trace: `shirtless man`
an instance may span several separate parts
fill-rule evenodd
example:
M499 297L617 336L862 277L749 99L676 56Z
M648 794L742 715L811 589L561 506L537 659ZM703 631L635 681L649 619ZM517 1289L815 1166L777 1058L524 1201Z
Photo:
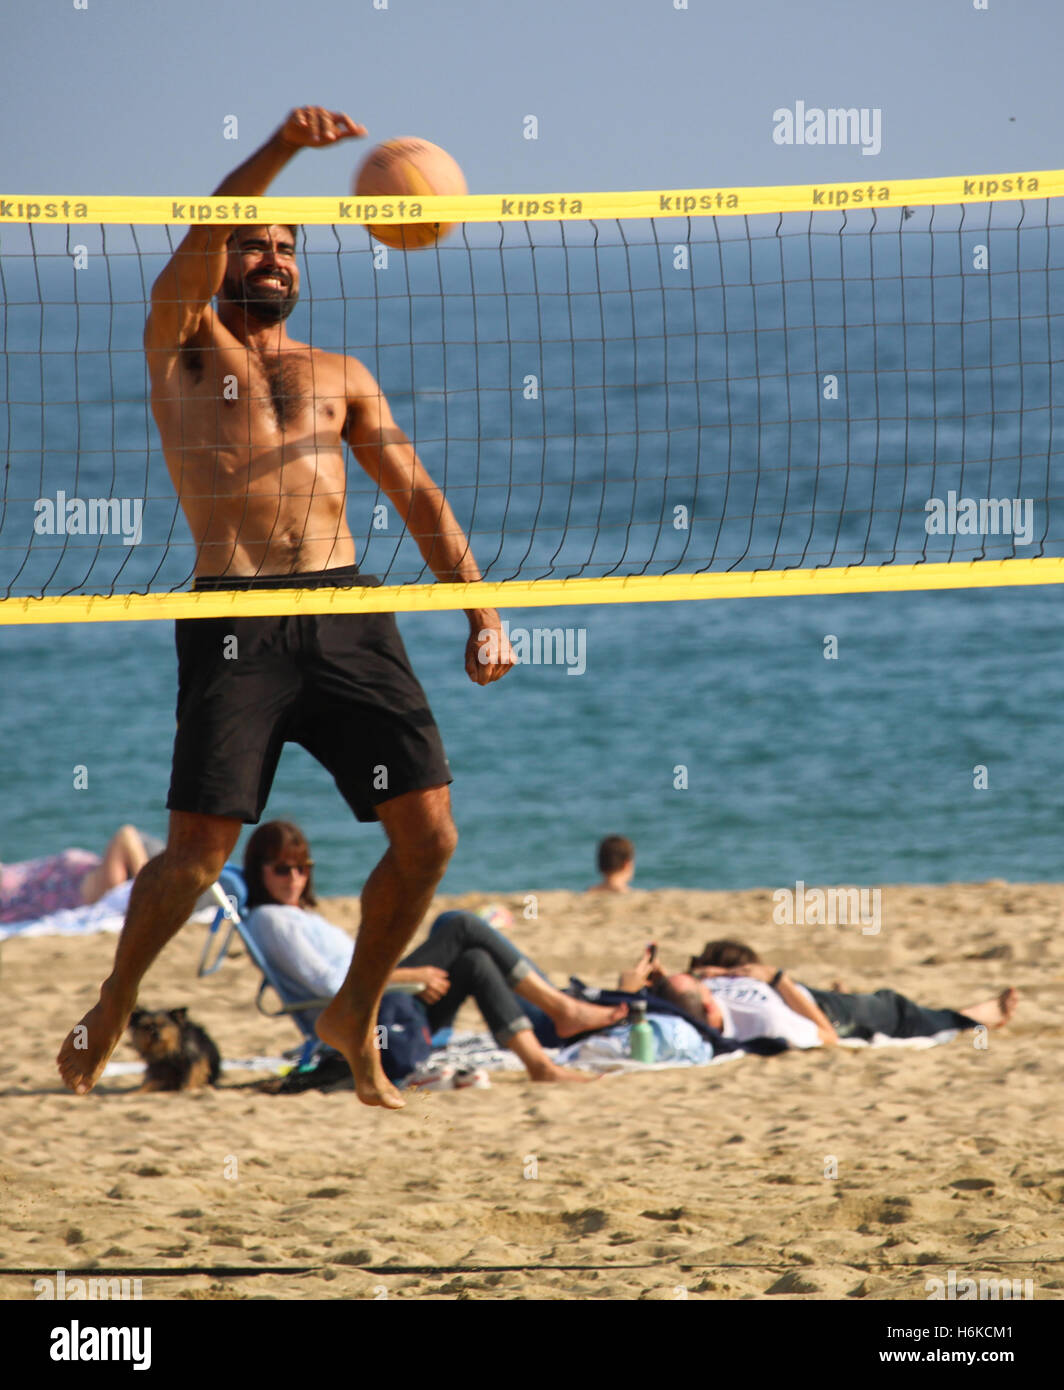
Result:
M345 984L317 1024L320 1036L349 1060L362 1102L399 1109L404 1102L381 1068L373 1031L383 986L422 920L457 842L448 788L451 778L439 734L390 614L188 619L178 623L179 694L167 847L137 877L113 967L96 1004L66 1038L57 1060L64 1083L81 1095L92 1088L125 1029L143 975L232 854L242 823L259 821L284 740L299 741L328 768L359 820L380 820L390 843L362 890L362 926ZM171 476L196 544L197 589L361 584L346 515L344 442L399 512L440 582L476 581L482 576L446 499L425 470L370 372L354 358L321 351L289 338L285 324L301 285L292 227L194 226L154 285L144 340L152 386L152 406ZM272 138L219 186L217 195L260 196L296 152L367 133L346 115L308 106L292 112ZM513 655L495 610L470 610L465 669L476 684L495 682L513 665ZM379 766L387 768L387 787L379 790Z

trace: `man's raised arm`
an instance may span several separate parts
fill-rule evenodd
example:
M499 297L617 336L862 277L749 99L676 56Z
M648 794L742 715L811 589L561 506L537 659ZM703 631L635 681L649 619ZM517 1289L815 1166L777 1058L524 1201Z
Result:
M221 286L226 271L227 243L233 229L233 224L211 224L191 228L152 287L150 315L145 330L145 346L150 349L171 349L181 345L195 332L208 305ZM341 139L366 135L366 128L353 122L345 113L332 113L318 107L306 107L294 109L275 133L253 154L223 180L213 196L253 196L265 193L272 181L300 148L325 146Z

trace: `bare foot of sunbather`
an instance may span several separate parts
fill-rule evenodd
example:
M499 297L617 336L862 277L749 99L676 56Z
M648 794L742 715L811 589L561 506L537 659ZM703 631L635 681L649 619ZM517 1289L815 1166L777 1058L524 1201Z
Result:
M551 1019L559 1038L569 1038L581 1033L596 1031L624 1021L628 1011L627 1004L609 1006L590 1003L560 991L536 973L528 973L513 987L516 993L542 1009Z
M536 1082L591 1082L601 1080L601 1075L593 1075L560 1066L548 1060L543 1066L534 1070L529 1069L529 1078Z
M513 1035L506 1044L524 1064L530 1080L540 1082L590 1081L598 1078L557 1065L546 1052L531 1029L522 1028Z
M87 1094L99 1079L111 1055L124 1033L135 1001L122 999L105 984L101 988L99 1002L90 1009L66 1037L57 1056L57 1067L66 1086L79 1095Z
M1007 987L996 997L960 1010L959 1012L990 1028L999 1028L1004 1026L1010 1021L1016 1010L1018 1003L1018 991L1013 987Z
M568 1038L584 1032L600 1030L622 1022L627 1017L628 1007L625 1003L612 1006L596 1005L572 998L572 1006L563 1017L553 1019L559 1038Z
M361 1015L339 994L320 1016L315 1029L321 1040L341 1053L350 1065L358 1098L364 1104L392 1109L404 1109L406 1101L384 1073L375 1036L376 1010Z

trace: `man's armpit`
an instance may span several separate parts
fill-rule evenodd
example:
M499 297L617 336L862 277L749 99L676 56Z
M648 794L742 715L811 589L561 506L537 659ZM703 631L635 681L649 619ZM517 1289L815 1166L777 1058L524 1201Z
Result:
M172 315L167 309L153 306L146 321L143 340L145 351L152 353L200 355L209 342L215 316L212 305L206 305L182 314L179 306L175 305ZM191 359L182 355L182 365L191 366Z

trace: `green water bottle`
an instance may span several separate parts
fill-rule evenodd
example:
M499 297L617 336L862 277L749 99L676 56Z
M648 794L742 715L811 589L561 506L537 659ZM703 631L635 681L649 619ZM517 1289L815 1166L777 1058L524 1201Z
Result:
M656 1058L656 1041L653 1029L647 1018L647 1007L645 1001L637 1001L630 1005L631 1024L629 1038L630 1057L635 1061L643 1063L653 1063Z

